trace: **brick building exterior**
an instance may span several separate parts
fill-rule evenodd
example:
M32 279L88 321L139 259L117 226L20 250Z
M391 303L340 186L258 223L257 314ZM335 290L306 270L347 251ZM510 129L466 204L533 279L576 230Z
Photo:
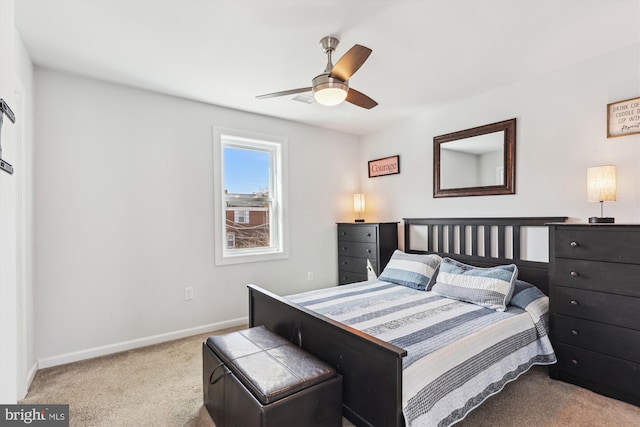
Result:
M270 236L268 212L268 207L260 206L227 206L226 211L226 224L227 246L230 249L235 248L240 249L244 248L267 247L271 245Z

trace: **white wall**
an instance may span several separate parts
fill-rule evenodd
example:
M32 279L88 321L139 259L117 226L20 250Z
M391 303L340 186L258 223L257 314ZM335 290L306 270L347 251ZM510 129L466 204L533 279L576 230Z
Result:
M82 78L46 69L36 68L37 123L37 149L35 155L35 180L36 312L37 356L42 367L245 321L248 305L246 283L255 283L283 295L334 284L337 278L336 221L351 219L352 194L358 190L358 138L341 133ZM288 138L289 162L290 256L287 260L215 267L214 262L213 169L212 127L216 125ZM185 286L194 286L195 299L189 302L183 300ZM314 272L314 281L307 281L307 272Z
M363 138L360 161L361 188L367 197L367 217L376 220L394 221L406 217L487 216L567 216L585 222L589 216L599 216L599 204L586 202L586 167L608 164L617 164L618 178L617 202L605 203L605 215L615 217L617 222L638 222L640 218L640 134L606 139L606 107L609 103L640 96L640 44L625 48L488 93L464 101L432 113L419 116ZM444 198L433 199L433 136L509 119L517 117L516 168L516 195ZM401 174L367 179L366 161L396 154L400 154Z
M25 396L37 370L34 342L35 330L33 264L33 149L35 120L34 115L33 66L21 37L16 30L15 34L16 74L16 91L17 95L16 106L16 129L17 135L16 160L20 167L15 173L18 187L17 200L17 222L16 226L17 240L17 270L16 274L17 282L17 306L18 384L18 398Z

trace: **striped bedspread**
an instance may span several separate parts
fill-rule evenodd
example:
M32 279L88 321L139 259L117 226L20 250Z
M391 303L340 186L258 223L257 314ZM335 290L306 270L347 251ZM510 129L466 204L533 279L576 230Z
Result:
M520 282L516 287L511 303L503 313L472 304L441 297L430 292L420 291L382 281L374 280L287 296L289 300L406 350L408 355L403 359L403 411L407 426L448 426L461 420L470 411L536 364L553 364L556 360L547 333L548 311L548 298L536 288Z

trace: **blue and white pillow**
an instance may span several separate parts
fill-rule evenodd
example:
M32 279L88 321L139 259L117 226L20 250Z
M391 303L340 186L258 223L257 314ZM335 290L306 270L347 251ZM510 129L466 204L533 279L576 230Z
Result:
M498 311L504 311L509 303L513 294L515 282L517 278L518 270L515 264L504 265L488 268L482 268L468 265L449 258L444 258L440 265L436 281L430 290L442 296L468 302Z
M395 250L389 262L378 279L411 288L424 291L435 270L441 262L442 258L435 254L424 255L414 254L408 254L399 250Z

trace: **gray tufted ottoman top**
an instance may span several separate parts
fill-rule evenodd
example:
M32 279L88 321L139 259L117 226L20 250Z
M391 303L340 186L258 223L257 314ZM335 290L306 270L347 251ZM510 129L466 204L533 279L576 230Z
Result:
M206 343L227 367L252 393L263 404L268 404L336 376L336 372L332 367L262 326L256 327L227 334L209 337Z

